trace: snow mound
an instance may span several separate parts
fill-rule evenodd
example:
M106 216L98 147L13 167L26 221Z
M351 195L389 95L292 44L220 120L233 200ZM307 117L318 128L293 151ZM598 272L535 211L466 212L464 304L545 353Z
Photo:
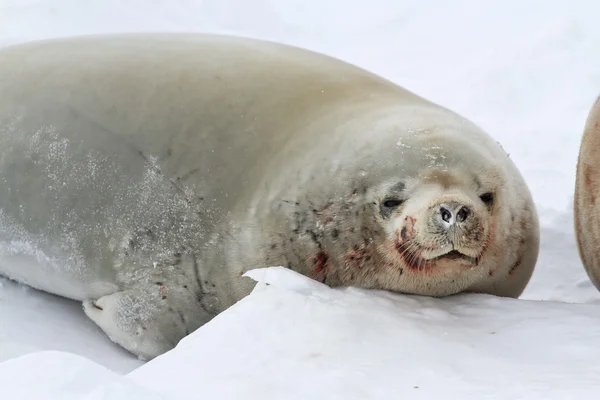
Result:
M247 275L259 282L253 293L180 342L176 348L124 376L120 376L82 357L59 352L38 352L0 363L0 387L19 398L70 398L102 399L149 398L189 399L195 397L229 399L346 399L420 398L505 399L514 398L541 399L558 398L595 399L600 388L599 373L600 305L574 304L507 299L487 295L465 294L439 299L352 288L331 288L284 268L276 267L250 271Z

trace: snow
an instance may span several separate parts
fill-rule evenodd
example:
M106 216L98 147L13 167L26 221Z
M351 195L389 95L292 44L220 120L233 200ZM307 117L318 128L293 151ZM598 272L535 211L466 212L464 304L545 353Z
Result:
M0 363L0 384L4 395L8 395L7 399L58 399L62 400L99 399L135 399L142 398L151 400L164 398L145 388L137 386L126 377L121 376L79 355L55 351L42 351L29 354Z
M0 0L0 45L41 38L94 33L145 31L191 31L235 34L278 41L326 53L361 66L456 111L483 127L508 151L530 186L541 222L541 250L537 268L526 291L519 301L480 295L463 295L437 299L349 289L329 289L278 268L251 272L256 279L269 283L182 341L179 347L145 365L117 347L84 315L80 305L0 279L0 385L4 398L111 398L185 398L194 397L223 398L394 398L409 394L410 398L458 397L484 399L538 399L592 398L597 391L600 294L590 283L579 260L573 232L572 203L578 147L586 115L600 89L600 27L597 23L600 3L594 1L508 0L501 2L427 0L314 1L238 0L89 0Z
M333 289L281 267L252 271L248 274L260 283L252 294L182 341L177 348L123 376L114 373L85 358L62 352L38 352L0 363L0 387L27 399L43 393L45 398L83 398L106 399L149 398L189 399L191 394L205 398L234 399L328 399L439 398L450 395L466 399L498 398L505 399L521 398L524 392L527 399L597 398L600 349L596 344L600 333L596 305L502 299L487 295L460 295L445 299L408 296L353 288Z

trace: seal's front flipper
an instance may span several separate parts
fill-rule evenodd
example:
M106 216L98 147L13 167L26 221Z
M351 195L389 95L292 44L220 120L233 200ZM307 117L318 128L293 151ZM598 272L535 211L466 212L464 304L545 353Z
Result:
M190 325L185 316L185 311L177 308L169 302L167 296L159 294L158 300L155 293L149 293L149 291L132 289L105 296L93 301L85 301L83 305L86 315L91 319L108 335L111 340L128 350L142 360L149 360L175 347L179 341L190 332Z

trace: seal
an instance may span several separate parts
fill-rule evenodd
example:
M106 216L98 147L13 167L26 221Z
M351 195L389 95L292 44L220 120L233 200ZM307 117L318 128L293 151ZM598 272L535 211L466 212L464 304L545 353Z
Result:
M576 169L574 200L574 221L575 233L579 254L586 272L593 284L600 290L600 248L598 244L600 240L600 205L597 201L600 194L600 97L598 97L588 113L581 140Z
M243 275L247 270L272 266L284 266L333 287L353 286L440 297L468 291L517 298L527 285L537 259L539 240L537 214L525 181L500 145L472 122L385 79L337 59L287 45L238 37L200 34L123 34L58 39L17 45L0 51L0 274L48 292L82 301L87 315L115 342L145 360L172 349L181 339L251 292L255 283Z

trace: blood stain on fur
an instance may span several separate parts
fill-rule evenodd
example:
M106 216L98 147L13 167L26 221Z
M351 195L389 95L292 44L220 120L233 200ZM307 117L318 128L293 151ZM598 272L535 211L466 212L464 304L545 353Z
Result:
M327 263L329 258L327 254L323 252L319 252L314 256L310 257L308 261L311 266L312 266L312 270L316 273L319 273L323 271L327 267Z

